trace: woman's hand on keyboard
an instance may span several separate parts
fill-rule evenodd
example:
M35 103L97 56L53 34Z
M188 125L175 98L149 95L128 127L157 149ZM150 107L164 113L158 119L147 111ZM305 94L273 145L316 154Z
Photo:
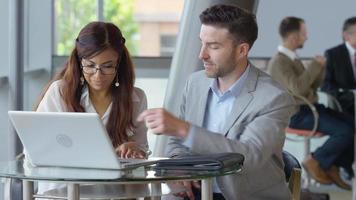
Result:
M142 159L146 157L145 152L143 151L139 148L139 144L135 142L125 142L117 147L116 150L117 155L121 158L142 158Z

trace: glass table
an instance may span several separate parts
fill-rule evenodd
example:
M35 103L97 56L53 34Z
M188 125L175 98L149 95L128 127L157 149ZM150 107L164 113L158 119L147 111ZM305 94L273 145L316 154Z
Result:
M201 180L202 194L202 200L213 200L212 181L214 177L238 173L242 170L242 166L238 165L228 169L208 171L186 170L156 170L152 167L142 167L132 170L115 170L97 169L75 168L51 167L31 167L22 160L18 161L14 161L0 162L0 176L8 180L14 179L21 179L23 183L23 200L29 200L35 198L52 198L74 200L79 200L81 196L86 199L88 195L96 199L108 198L110 199L133 198L152 197L160 200L160 196L175 193L184 190L182 187L174 187L174 182L186 180ZM44 194L34 194L34 182L43 181L62 183L66 184L67 188L54 190ZM92 191L93 188L104 185L104 189L100 189L91 194L82 194L86 191ZM98 197L102 195L105 197ZM8 183L11 181L5 181Z

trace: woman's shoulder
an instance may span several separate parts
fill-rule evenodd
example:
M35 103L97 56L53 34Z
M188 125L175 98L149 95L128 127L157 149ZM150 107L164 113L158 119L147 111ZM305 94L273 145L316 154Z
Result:
M65 108L65 104L62 101L61 93L60 89L62 86L62 81L58 80L51 82L46 91L37 108L37 111L46 112L62 112L66 110Z
M137 107L138 111L138 113L140 113L144 110L147 109L147 98L143 90L139 88L135 87L133 93L132 100Z
M62 88L63 82L62 80L56 80L51 83L50 84L46 92L46 93L51 94L59 94L60 92L60 88Z
M137 87L134 87L133 96L133 101L141 101L142 99L146 99L146 95L144 91L141 89Z
M63 80L56 80L54 81L50 84L49 89L55 89L59 90L61 88L63 84Z

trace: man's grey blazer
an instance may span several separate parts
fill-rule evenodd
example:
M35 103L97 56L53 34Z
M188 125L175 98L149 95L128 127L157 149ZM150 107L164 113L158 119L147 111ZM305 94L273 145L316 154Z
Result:
M191 147L187 147L182 144L182 140L172 137L169 138L167 155L171 157L189 154L205 154L227 152L237 152L246 156L242 173L233 175L222 176L217 178L218 185L226 199L231 200L245 200L264 199L283 200L290 199L290 193L287 187L283 168L284 164L282 160L282 150L285 139L285 128L288 124L290 116L295 112L295 103L292 97L276 82L271 79L269 75L250 65L250 70L246 81L241 93L236 99L230 115L226 122L223 134L214 133L202 128L207 102L208 95L213 78L207 78L203 70L193 73L186 85L181 106L181 110L180 117L185 120L191 123L189 134L193 134Z

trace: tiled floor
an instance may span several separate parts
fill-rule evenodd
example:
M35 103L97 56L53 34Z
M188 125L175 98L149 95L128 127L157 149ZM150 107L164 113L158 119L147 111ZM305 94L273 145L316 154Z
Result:
M325 185L321 185L317 186L312 186L310 187L310 191L314 192L323 193L327 193L330 195L330 199L333 200L351 200L352 198L352 191L347 191L339 188L334 185L327 186Z

